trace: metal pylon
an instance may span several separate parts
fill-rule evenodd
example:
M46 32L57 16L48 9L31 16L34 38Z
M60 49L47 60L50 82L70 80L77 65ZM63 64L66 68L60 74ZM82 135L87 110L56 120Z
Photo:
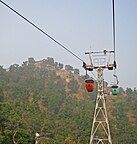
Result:
M98 93L97 95L95 108L93 121L91 133L90 144L112 144L111 136L110 131L108 119L107 114L106 105L104 95L104 84L103 73L103 69L102 67L98 67L97 69L98 81Z

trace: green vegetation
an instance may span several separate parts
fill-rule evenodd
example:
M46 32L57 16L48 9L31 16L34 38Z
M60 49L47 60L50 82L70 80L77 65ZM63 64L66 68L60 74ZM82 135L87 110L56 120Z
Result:
M11 65L7 72L1 65L0 68L0 144L34 144L36 140L41 144L85 144L89 143L90 134L94 108L95 104L95 97L97 92L96 90L92 93L87 93L84 89L84 83L82 83L82 77L75 78L75 73L69 71L70 75L67 77L71 80L67 83L64 77L57 75L57 71L63 71L63 64L58 63L53 61L55 60L51 58L47 60L37 63L33 58L30 58L29 61L23 62L22 67L17 64ZM137 93L136 89L133 90L128 88L123 95L112 97L113 96L107 97L108 113L112 135L113 143L118 144L137 144ZM41 135L36 139L35 135L37 132ZM80 70L76 69L76 73L78 74Z

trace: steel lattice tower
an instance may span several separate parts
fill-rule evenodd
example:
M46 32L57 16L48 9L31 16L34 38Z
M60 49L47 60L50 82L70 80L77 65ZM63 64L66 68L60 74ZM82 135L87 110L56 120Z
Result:
M106 107L106 103L104 91L104 84L103 71L104 69L113 70L114 66L115 68L115 63L110 63L110 58L113 53L114 55L114 51L110 51L104 50L105 51L93 52L88 52L84 53L89 55L90 63L91 64L84 64L83 67L85 68L86 72L87 70L90 71L96 70L97 72L97 80L98 90L97 94L95 107L93 120L91 134L90 140L90 144L112 144L111 136L108 119Z
M108 119L106 107L106 104L104 94L104 85L103 72L103 68L101 67L96 68L97 72L98 78L97 76L98 82L98 91L97 95L95 108L93 122L91 133L90 144L112 144L111 136L110 131Z

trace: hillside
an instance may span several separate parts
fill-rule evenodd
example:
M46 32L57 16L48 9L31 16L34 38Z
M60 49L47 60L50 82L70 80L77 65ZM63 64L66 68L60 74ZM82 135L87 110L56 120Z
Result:
M66 65L65 69L63 64L56 62L55 63L53 58L48 58L41 61L36 61L32 58L30 58L20 66L17 64L11 65L8 70L4 69L1 65L0 70L0 139L0 143L5 144L34 144L36 139L35 134L38 133L40 135L37 140L41 144L87 144L89 141L95 103L95 99L97 91L96 88L93 93L87 93L84 86L84 76L79 76L79 69L74 69L71 65ZM129 88L125 91L121 88L119 96L114 96L110 95L106 97L106 100L108 113L112 135L112 139L113 143L118 144L137 144L137 125L136 127L137 119L137 94L135 89L133 90Z

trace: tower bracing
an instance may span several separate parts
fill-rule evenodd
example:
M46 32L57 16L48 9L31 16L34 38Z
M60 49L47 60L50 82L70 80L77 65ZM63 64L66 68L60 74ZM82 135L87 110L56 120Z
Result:
M98 81L98 91L97 95L95 108L93 121L91 133L90 144L112 144L111 136L110 131L108 119L107 114L105 99L104 94L104 84L103 73L103 69L102 67L98 67L97 69Z

